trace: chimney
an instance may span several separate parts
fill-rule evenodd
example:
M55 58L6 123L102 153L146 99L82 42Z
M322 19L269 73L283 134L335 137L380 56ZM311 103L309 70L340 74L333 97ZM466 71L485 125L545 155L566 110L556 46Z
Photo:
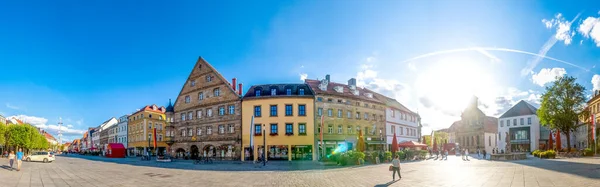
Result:
M236 90L236 80L238 79L234 78L232 80L232 87L235 92Z
M348 80L348 86L356 86L356 79L354 78L352 78Z
M327 81L328 82L332 82L330 80L330 76L328 73L325 78Z
M238 93L241 97L242 95L243 85L244 84L240 83L238 89Z

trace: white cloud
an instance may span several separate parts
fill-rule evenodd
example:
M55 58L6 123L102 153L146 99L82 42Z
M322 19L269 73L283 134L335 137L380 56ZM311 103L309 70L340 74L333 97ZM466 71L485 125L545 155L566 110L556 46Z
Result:
M13 105L9 104L11 103L6 103L6 107L10 109L17 110L21 109L20 108L20 107Z
M53 134L57 134L59 128L57 124L47 124L48 120L48 119L41 117L22 115L17 115L15 116L10 116L9 118L15 117L16 118L24 122L45 130L50 133ZM79 135L83 134L86 130L82 130L74 129L72 125L68 124L70 125L60 127L61 132L65 135Z
M375 61L376 59L376 57L372 56L371 57L367 57L366 60L366 62L371 63Z
M73 128L73 125L69 125L71 124L67 125L68 128Z
M583 35L586 38L590 38L595 42L597 47L600 47L600 17L596 18L597 17L588 17L580 24L578 29L579 33Z
M556 28L556 33L554 36L557 40L562 41L564 41L565 45L569 45L570 44L575 33L574 31L571 31L571 26L574 20L576 20L579 16L578 14L573 21L569 21L564 18L561 13L557 13L554 18L550 20L544 19L542 21L546 27L546 28L550 29L552 28Z
M592 77L592 78L591 82L593 86L593 90L600 90L600 75L596 74Z
M40 117L31 116L23 115L17 115L15 116L10 116L9 118L15 117L16 118L24 122L35 126L45 124L48 122L48 119Z
M305 73L300 73L300 80L303 81L306 79L307 79L308 75Z
M550 69L546 68L542 68L538 74L533 73L532 78L533 83L537 84L543 87L546 83L552 82L555 81L557 76L562 76L566 74L566 70L563 68L554 68Z

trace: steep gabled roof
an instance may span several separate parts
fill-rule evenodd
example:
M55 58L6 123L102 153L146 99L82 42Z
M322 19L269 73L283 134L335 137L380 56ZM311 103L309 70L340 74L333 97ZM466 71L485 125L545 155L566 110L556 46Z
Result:
M536 107L535 107L523 100L521 100L515 105L507 111L502 115L501 114L500 118L504 118L520 116L527 115L536 115L537 109Z
M403 105L395 99L391 98L381 94L374 92L373 92L377 99L378 99L383 103L387 105L385 106L391 107L398 110L412 114L417 115L419 115L418 114L412 111L405 106Z
M498 133L498 118L487 116L486 116L484 120L484 132Z
M314 96L313 90L306 84L266 84L264 85L254 85L250 87L244 96L244 99L253 98L277 97L287 97L291 96L298 97L308 97L313 98ZM271 95L271 88L276 88L276 95L274 96ZM299 90L304 88L304 95L299 95ZM291 95L287 95L286 89L291 89ZM260 91L260 96L256 97L256 91Z

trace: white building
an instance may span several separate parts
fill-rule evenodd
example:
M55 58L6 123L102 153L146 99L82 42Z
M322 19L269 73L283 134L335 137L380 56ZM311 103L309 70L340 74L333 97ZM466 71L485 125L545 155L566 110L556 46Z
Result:
M108 143L117 143L117 133L118 125L113 125L113 126L105 130L109 131L108 132Z
M122 143L126 149L128 144L127 145L128 140L127 135L127 131L128 119L129 115L124 115L119 118L117 126L117 137L116 139L118 143Z
M509 135L509 140L511 144L511 152L530 152L546 145L547 136L541 141L539 140L543 138L540 135L540 121L536 114L537 108L522 100L515 105L503 114L502 114L498 120L498 151L506 151L506 136Z
M419 127L420 119L419 115L417 113L413 112L394 99L383 96L378 96L383 103L387 106L385 113L386 117L386 122L385 126L386 130L386 140L387 150L391 150L391 146L393 142L394 132L396 135L397 143L408 141L413 141L418 142L420 137L419 133L420 131Z
M99 141L98 140L96 145L96 139L93 139L95 143L95 147L96 146L103 151L106 150L106 146L108 145L109 134L108 129L110 129L112 127L117 125L118 121L116 118L112 117L111 118L102 123L97 129L97 137Z

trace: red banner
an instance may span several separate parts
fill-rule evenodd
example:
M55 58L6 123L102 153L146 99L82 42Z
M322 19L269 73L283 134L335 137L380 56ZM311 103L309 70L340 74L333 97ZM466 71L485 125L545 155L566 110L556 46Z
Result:
M157 143L157 139L156 134L157 136L156 128L154 128L153 131L153 138L154 144L153 144L156 151Z

